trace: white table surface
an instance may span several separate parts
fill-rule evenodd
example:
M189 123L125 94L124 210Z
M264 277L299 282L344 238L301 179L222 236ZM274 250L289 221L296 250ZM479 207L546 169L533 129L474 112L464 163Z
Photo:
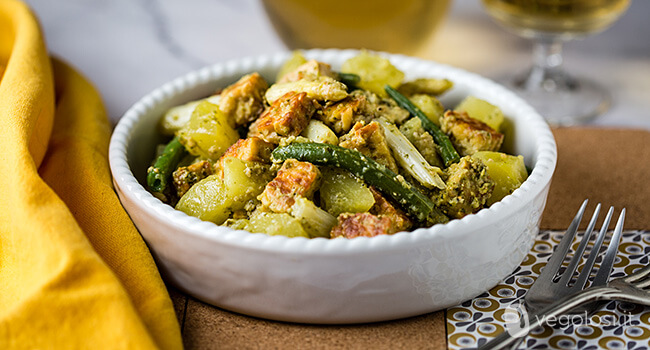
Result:
M38 16L43 26L48 47L52 54L70 63L87 76L100 91L112 121L116 122L127 109L142 96L169 80L206 65L241 57L288 50L274 32L258 0L67 0L63 1L41 0L26 0ZM600 126L633 127L650 129L650 20L650 0L632 0L632 4L624 16L606 32L565 45L565 64L567 69L580 75L586 75L609 86L616 101L611 110L590 124ZM530 46L528 42L504 31L486 16L478 0L454 0L451 11L434 40L423 53L423 57L455 66L493 78L512 70L523 70L529 62Z

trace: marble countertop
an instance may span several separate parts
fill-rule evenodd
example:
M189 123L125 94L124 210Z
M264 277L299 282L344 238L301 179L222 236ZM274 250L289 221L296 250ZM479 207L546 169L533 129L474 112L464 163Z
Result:
M169 80L206 65L241 57L288 50L274 32L259 0L193 0L175 1L153 0L68 0L64 1L26 0L38 16L43 26L48 47L52 54L69 62L89 78L100 91L112 121L116 122L127 109L142 96ZM646 18L650 10L650 1L634 0L626 14L606 32L565 45L565 64L568 70L608 85L614 95L615 103L609 111L590 124L600 126L638 127L650 130L650 22ZM514 67L524 70L530 58L530 46L526 41L504 31L489 19L477 0L454 0L451 12L434 39L422 53L421 57L453 65L494 79Z

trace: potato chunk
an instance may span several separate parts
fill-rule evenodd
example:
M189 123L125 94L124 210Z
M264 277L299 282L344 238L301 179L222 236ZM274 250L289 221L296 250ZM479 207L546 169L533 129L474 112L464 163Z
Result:
M264 94L268 87L267 82L257 73L252 73L241 78L235 83L225 88L220 94L221 98L219 104L220 109L226 114L235 127L248 124L257 118L264 108Z
M493 192L486 202L488 206L500 200L505 196L510 194L522 184L527 179L528 174L524 164L523 156L514 156L499 152L482 151L473 154L472 158L480 159L484 163L487 168L487 173L491 179L495 182L495 187Z
M423 94L416 94L409 97L409 100L423 112L427 117L430 120L436 125L440 126L440 121L445 111L445 109L441 102L436 98L429 95Z
M317 103L303 92L300 93L291 91L287 93L276 101L268 108L263 113L251 126L249 130L248 137L257 137L274 144L279 143L281 137L294 136L298 136L308 124L308 123L316 109Z
M203 99L191 101L184 104L172 107L166 111L161 119L159 126L160 132L164 135L174 135L187 124L189 123L192 113L199 104L204 101L207 101L218 106L220 99L220 95L213 95Z
M384 89L385 84L395 88L400 85L404 78L404 73L391 64L389 60L376 54L364 51L344 62L342 66L341 71L345 73L353 73L359 75L361 79L359 86L364 89L372 92L382 97L388 97Z
M375 200L371 191L366 185L349 172L343 169L324 167L322 170L322 183L320 189L320 202L322 207L330 213L335 216L345 212L350 213L363 212L367 211L375 204Z
M474 213L483 208L492 194L494 187L494 183L487 174L487 167L480 160L467 156L460 159L458 163L453 164L446 169L444 176L446 185L445 189L439 191L432 199L443 212L448 216L454 218L461 218L468 214Z
M318 188L321 178L321 174L318 168L311 163L298 161L294 159L288 159L282 165L275 178L268 183L259 198L263 206L274 212L281 213L288 213L295 202L297 196L304 197L310 199Z
M466 112L470 117L483 122L488 125L493 129L497 131L501 131L501 126L503 123L505 118L500 108L491 104L485 100L479 99L473 96L467 96L454 110Z
M198 104L192 113L189 121L178 133L180 141L186 148L190 154L212 160L216 160L235 142L239 139L239 135L229 123L226 115L220 111L219 107L207 101L203 101Z
M392 155L381 126L374 121L366 125L358 121L349 133L341 137L339 145L345 148L354 149L371 158L379 163L384 165L394 172L398 173L397 165Z
M249 220L238 220L232 223L231 226L236 229L241 229L255 233L263 233L269 235L281 235L289 237L310 237L301 224L300 220L285 213L271 213L257 210L252 213Z
M227 190L223 182L219 176L215 175L211 175L200 181L193 186L184 194L176 205L176 209L184 212L189 215L194 216L202 220L211 221L217 224L221 224L227 219L231 212L232 201L227 197Z
M462 156L469 155L479 151L497 151L501 146L504 136L486 124L480 121L470 117L465 112L447 111L443 116L441 123L441 130L450 135L450 138L455 147Z
M232 157L225 157L222 164L221 174L227 193L228 200L232 202L230 207L233 211L242 210L245 208L248 202L256 198L264 189L271 176L267 176L270 165L255 162L247 161Z
M314 142L330 144L334 145L338 145L338 138L336 134L326 125L322 122L313 118L309 122L307 126L303 131L301 135Z

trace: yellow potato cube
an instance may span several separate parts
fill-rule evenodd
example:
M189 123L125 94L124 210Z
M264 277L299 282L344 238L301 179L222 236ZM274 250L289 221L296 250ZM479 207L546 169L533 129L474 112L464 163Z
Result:
M232 202L227 195L227 190L223 182L218 175L211 175L192 186L181 198L177 204L176 209L184 212L189 215L194 216L202 220L209 221L219 224L223 223L228 217L231 210Z
M378 55L363 51L358 55L344 62L342 66L341 71L345 73L353 73L359 75L361 79L359 86L376 94L383 97L388 97L384 89L384 85L389 85L394 88L398 87L402 82L404 78L404 73L391 64L389 60Z
M178 135L181 142L192 155L199 156L207 159L216 160L235 142L239 139L239 134L229 123L226 115L219 110L218 106L207 101L202 101L196 107L192 113L189 121L184 127L179 130Z
M514 156L499 152L481 151L473 154L471 157L481 160L486 166L488 175L495 183L495 187L491 196L487 202L488 206L500 200L507 195L511 194L515 190L527 179L528 174L524 162L523 156Z
M353 213L366 212L374 205L375 201L372 193L369 188L350 173L342 169L330 168L321 168L322 180L320 191L321 206L332 215L337 216L342 213Z
M496 131L500 131L501 126L504 120L504 116L500 108L491 104L485 100L479 99L473 96L467 96L455 109L458 111L464 111L472 118L476 119L488 125Z

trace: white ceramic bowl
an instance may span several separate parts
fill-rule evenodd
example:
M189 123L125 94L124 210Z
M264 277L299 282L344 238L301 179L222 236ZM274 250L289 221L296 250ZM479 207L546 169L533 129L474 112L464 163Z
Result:
M532 173L521 187L498 203L460 220L388 236L336 240L292 238L236 231L191 217L164 204L150 194L143 186L146 170L154 154L155 145L162 141L156 130L156 124L166 108L205 96L235 81L244 74L257 71L270 82L290 53L285 52L217 64L188 74L170 82L148 94L127 111L116 127L110 143L110 163L116 190L125 208L151 249L165 278L182 290L208 303L240 313L277 320L311 323L356 323L395 319L427 313L458 304L491 288L520 264L534 242L556 162L556 146L548 125L528 104L506 89L475 74L429 61L397 55L385 55L411 79L419 77L450 78L456 85L440 99L447 106L453 106L470 93L500 106L514 124L514 136L508 143L511 152L523 155ZM332 64L335 69L358 52L353 50L309 50L304 55Z

